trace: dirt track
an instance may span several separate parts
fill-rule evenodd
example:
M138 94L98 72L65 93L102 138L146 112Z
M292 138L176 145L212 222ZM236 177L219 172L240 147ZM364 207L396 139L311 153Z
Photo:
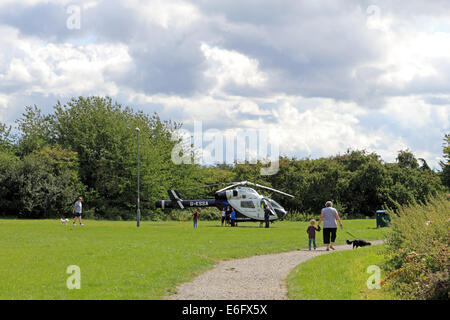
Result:
M214 268L200 275L192 281L180 285L177 289L177 293L168 298L172 300L232 300L236 299L245 300L281 300L286 299L287 289L285 283L285 279L293 268L299 264L309 259L320 255L339 251L353 249L350 245L336 246L336 251L331 250L327 252L324 247L320 247L316 251L305 249L294 251L275 254L262 255L245 258L219 262ZM382 240L371 241L372 244L382 244Z

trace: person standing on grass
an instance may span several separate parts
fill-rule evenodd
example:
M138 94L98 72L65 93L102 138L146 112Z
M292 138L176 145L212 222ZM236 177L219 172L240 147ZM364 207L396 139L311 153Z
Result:
M269 228L270 216L271 211L270 210L266 202L264 200L264 214L265 224L265 228Z
M78 218L80 226L84 226L84 224L82 222L82 203L83 199L80 195L77 199L73 208L73 213L75 217L74 216L73 226L76 226L76 221Z
M236 213L234 208L231 208L232 210L230 217L231 222L231 226L234 227L235 225Z
M308 236L309 240L309 250L311 250L311 243L313 242L314 251L317 248L315 238L315 232L317 231L321 231L320 226L316 228L315 226L314 226L316 222L313 218L310 222L310 226L307 229Z
M228 205L226 208L226 225L231 225L231 216L232 210L231 206Z
M330 201L326 201L326 207L322 209L318 225L319 228L322 221L324 221L323 228L323 235L324 243L327 247L326 250L329 251L329 249L335 250L334 244L336 237L337 227L336 220L338 221L342 230L343 227L339 215L336 209L332 207L334 204ZM329 244L331 239L331 245Z
M199 214L197 210L194 210L193 213L193 222L194 228L197 228L198 226L198 214Z
M224 224L226 217L226 209L224 206L221 211L221 225L223 228Z

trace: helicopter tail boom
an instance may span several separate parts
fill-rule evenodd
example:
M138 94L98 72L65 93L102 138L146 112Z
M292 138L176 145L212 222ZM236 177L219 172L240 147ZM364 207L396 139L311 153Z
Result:
M166 209L167 208L172 208L183 209L195 207L220 207L220 204L214 199L191 200L183 200L179 199L181 200L160 200L156 201L155 206L158 208Z
M169 208L183 209L191 207L221 207L223 206L220 201L217 201L217 199L212 199L190 200L183 200L180 193L176 190L168 190L168 194L171 200L160 200L156 201L155 206L162 209Z

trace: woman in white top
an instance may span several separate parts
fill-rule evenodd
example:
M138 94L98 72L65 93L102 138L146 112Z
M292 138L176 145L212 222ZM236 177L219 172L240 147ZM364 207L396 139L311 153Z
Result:
M336 209L332 207L332 201L326 201L326 207L322 209L319 222L318 223L319 228L323 219L324 223L323 228L323 233L324 243L327 247L328 252L330 248L335 251L334 245L333 247L336 238L336 234L337 228L336 219L339 223L342 230L343 226L338 213ZM330 244L330 239L331 241L331 247ZM331 235L331 240L330 238Z
M221 225L224 226L224 224L226 217L226 209L224 206L221 211Z

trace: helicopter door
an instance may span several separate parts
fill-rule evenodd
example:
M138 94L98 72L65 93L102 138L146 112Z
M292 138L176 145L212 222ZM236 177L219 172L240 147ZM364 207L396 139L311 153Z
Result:
M264 220L264 203L266 204L270 211L270 216L269 218L273 216L277 216L275 214L275 212L269 200L265 198L262 198L260 202L260 211L262 215L261 215Z

